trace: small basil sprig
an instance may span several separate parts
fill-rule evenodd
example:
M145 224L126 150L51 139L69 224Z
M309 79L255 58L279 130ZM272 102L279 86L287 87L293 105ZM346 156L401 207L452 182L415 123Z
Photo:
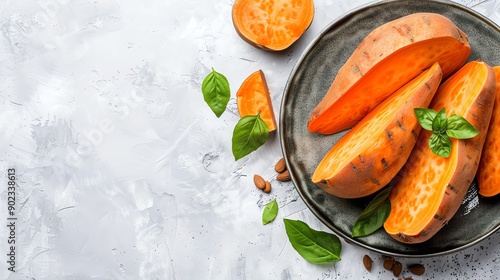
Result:
M415 108L414 111L420 125L425 129L434 132L430 137L428 144L433 153L442 157L449 157L452 147L451 137L458 139L467 139L472 138L479 134L479 131L477 130L464 118L455 114L447 118L444 107L438 113L434 110L425 108Z
M295 220L284 219L286 233L293 248L306 260L314 264L323 264L336 262L340 260L340 255L342 247L340 240L337 236L326 232L313 230L305 223L301 221Z
M256 150L265 143L268 137L269 133L269 129L266 123L261 119L260 113L254 116L250 115L244 117L239 120L234 129L232 139L232 150L235 161L247 155Z
M351 233L352 237L360 237L368 235L374 232L381 227L387 219L390 213L391 209L391 205L388 196L390 192L390 188L386 188L374 197L363 211L356 221L354 225Z
M206 102L218 118L220 117L225 110L230 98L230 90L229 83L226 77L222 74L217 72L212 68L212 72L207 75L204 79L202 83L202 91L205 102Z
M266 205L263 211L262 217L262 221L264 225L265 225L273 221L277 216L279 207L278 206L276 199L274 199Z

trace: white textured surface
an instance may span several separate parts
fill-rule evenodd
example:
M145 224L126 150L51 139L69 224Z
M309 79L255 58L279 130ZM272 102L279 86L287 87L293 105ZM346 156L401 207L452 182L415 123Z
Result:
M8 168L15 168L18 175L17 206L17 271L13 274L5 268L8 236L5 225L0 229L0 279L375 279L395 279L381 267L382 257L344 242L341 262L326 266L310 265L296 253L288 242L281 219L285 217L303 220L313 228L328 231L305 206L291 184L275 182L272 166L282 154L276 133L258 151L235 163L231 153L231 134L238 117L233 96L241 83L253 70L262 69L267 77L275 112L278 116L281 97L289 73L307 44L329 23L346 12L368 2L364 0L315 0L316 14L311 27L296 45L281 54L269 53L253 48L238 37L231 23L230 13L233 1L157 0L138 1L98 0L29 0L21 1L5 0L0 2L0 171L3 179ZM462 252L441 257L416 260L399 259L404 263L421 262L428 268L425 275L413 279L491 279L500 273L500 233L495 233L490 238ZM212 67L228 77L232 93L229 109L218 120L204 102L200 91L201 81ZM500 0L478 1L461 1L500 24ZM263 205L276 197L281 208L277 221L265 226L260 222ZM253 173L260 173L274 184L273 192L267 196L251 185ZM372 273L366 272L361 264L363 254L369 254L376 261ZM1 187L0 215L2 225L6 220L6 187Z

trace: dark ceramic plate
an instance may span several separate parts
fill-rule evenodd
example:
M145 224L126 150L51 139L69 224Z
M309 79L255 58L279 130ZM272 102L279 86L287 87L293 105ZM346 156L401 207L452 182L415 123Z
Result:
M311 177L317 164L331 147L344 133L325 136L307 132L307 122L310 113L326 92L338 70L344 63L361 40L374 29L384 23L408 14L418 12L433 12L442 14L453 20L457 26L467 34L472 50L470 60L480 59L491 65L500 65L500 28L485 17L463 6L449 2L437 1L427 1L402 0L398 1L382 1L365 6L342 17L330 24L309 46L299 60L288 80L281 105L280 120L280 139L283 153L296 188L305 203L316 216L335 233L349 242L382 254L406 257L435 256L458 251L481 241L500 228L500 197L485 198L478 195L476 184L472 185L459 210L450 222L430 240L424 243L408 245L397 242L381 229L369 236L355 239L350 237L351 229L355 221L371 198L351 200L337 198L329 195L311 182Z

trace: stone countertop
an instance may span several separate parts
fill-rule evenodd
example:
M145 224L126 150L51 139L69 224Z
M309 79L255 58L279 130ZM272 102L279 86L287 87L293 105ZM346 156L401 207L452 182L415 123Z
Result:
M231 135L238 118L234 93L250 73L262 68L266 76L276 117L279 113L283 90L291 71L304 49L331 21L371 1L361 0L316 0L314 22L300 40L289 49L278 54L263 51L246 44L236 33L230 20L233 1L157 0L137 1L63 0L0 1L0 172L4 179L14 169L16 176L16 226L13 236L5 225L0 230L0 279L10 279L397 279L381 266L383 256L343 242L342 260L332 265L313 265L301 258L289 243L281 219L288 218L303 220L315 229L330 232L310 211L302 201L291 182L282 183L275 180L273 166L282 154L277 134L272 134L263 148L236 162L231 153ZM416 262L425 265L426 273L412 279L494 279L500 272L500 232L460 252L439 257L416 259L398 258L405 265ZM200 89L202 81L212 68L226 75L230 83L231 97L227 111L217 119L204 101ZM500 25L500 0L479 1L457 1L481 13ZM277 221L264 226L260 223L263 206L275 197L280 205ZM275 186L269 195L253 187L252 178L255 173L262 175ZM7 222L7 178L1 193L0 220ZM9 238L15 239L15 273L7 270L10 250ZM361 260L366 253L375 261L371 272L365 271ZM401 276L411 276L405 268Z

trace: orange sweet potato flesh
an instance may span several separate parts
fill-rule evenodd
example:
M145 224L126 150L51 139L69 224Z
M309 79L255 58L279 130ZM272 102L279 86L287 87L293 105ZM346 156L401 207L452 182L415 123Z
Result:
M264 73L260 70L257 70L247 77L238 90L236 94L238 111L241 117L249 115L256 115L260 113L260 116L267 125L270 132L276 130L276 121L268 88Z
M479 190L479 194L486 197L491 197L500 194L500 66L493 67L496 77L496 94L495 103L486 140L480 162L477 175Z
M440 64L445 78L465 64L470 54L471 50L465 34L448 18L438 14L430 13L414 13L387 23L375 29L361 42L338 72L326 94L310 115L308 126L308 131L324 134L332 134L352 127L379 103L406 83L436 62Z
M393 178L404 164L414 146L421 128L413 111L414 107L427 107L440 84L442 77L442 71L437 63L408 83L380 104L336 143L319 164L312 177L313 182L320 186L328 193L341 198L357 198L369 195L381 189Z
M482 149L484 144L491 116L495 95L495 77L492 68L483 62L475 61L468 63L441 85L431 103L430 107L437 111L444 107L448 116L456 114L465 118L480 132L477 136L464 140L458 140L452 137L452 147L450 156L446 158L435 155L428 146L428 140L432 132L425 130L421 132L413 150L407 162L394 179L389 197L391 204L391 212L384 225L385 231L398 241L405 243L418 243L426 241L436 234L456 213L477 171Z
M284 1L262 0L236 0L233 5L232 12L232 18L235 29L242 39L252 45L266 50L279 51L286 49L299 39L308 28L313 20L314 14L314 5L313 0L300 0Z

